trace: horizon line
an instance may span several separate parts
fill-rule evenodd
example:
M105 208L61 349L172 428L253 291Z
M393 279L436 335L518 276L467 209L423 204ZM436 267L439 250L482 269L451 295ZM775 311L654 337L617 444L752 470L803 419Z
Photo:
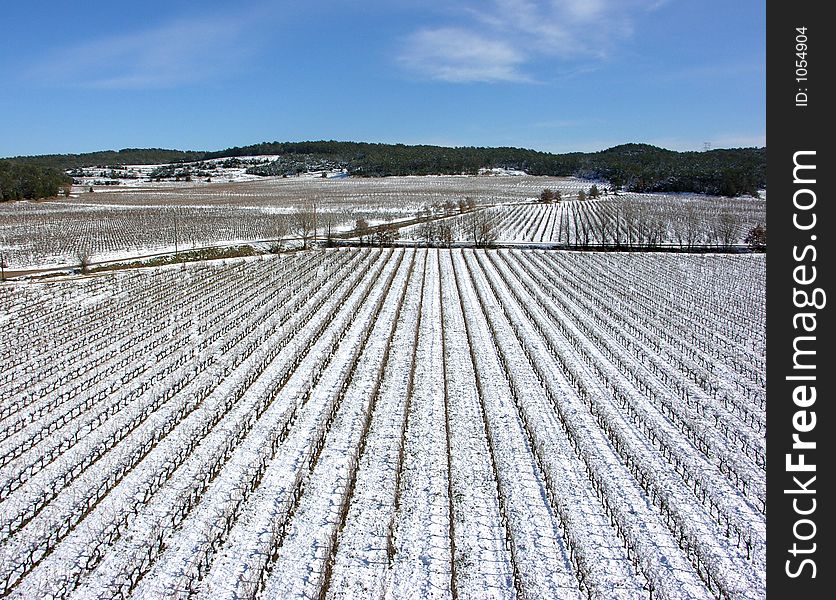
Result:
M520 146L508 146L498 145L494 146L476 145L446 145L422 143L389 142L325 139L307 139L305 140L265 141L255 142L250 144L229 146L215 150L203 150L172 148L158 146L113 148L78 152L55 152L39 154L0 156L0 160L9 160L57 156L80 156L108 152L117 153L131 151L156 150L160 151L205 154L223 152L234 149L241 149L264 144L340 143L347 143L390 146L423 147L453 149L508 149L528 151L558 156L572 154L591 154L629 145L648 146L671 152L682 153L701 153L719 150L754 149L765 149L767 145L757 146L741 146L715 147L691 150L676 150L647 142L630 141L589 151L577 150L562 152L555 152Z

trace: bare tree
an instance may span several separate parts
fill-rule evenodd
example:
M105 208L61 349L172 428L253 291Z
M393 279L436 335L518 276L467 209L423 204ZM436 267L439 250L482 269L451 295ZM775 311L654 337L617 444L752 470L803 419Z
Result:
M647 220L647 245L651 247L656 247L662 245L666 238L668 227L668 221L660 211L656 210L653 214L649 214Z
M649 239L651 235L651 217L648 213L648 208L646 204L642 203L637 203L635 204L637 211L635 224L637 241L639 246L644 246L649 245Z
M484 210L478 220L479 245L484 246L488 246L496 242L498 238L497 219L496 215L488 213Z
M307 249L309 240L314 233L316 224L315 204L309 203L300 207L293 213L291 227L294 234L302 240L303 245L303 249Z
M287 219L283 216L278 216L274 218L272 224L273 228L273 232L276 242L281 243L284 238L288 235L289 229L289 225Z
M740 224L739 216L735 213L728 211L722 211L718 217L714 225L715 229L715 238L718 244L727 249L731 248L737 240Z
M615 224L611 213L607 211L601 211L599 215L599 221L597 222L598 230L598 237L601 245L604 246L608 245L609 240L615 228Z
M283 240L288 235L289 229L289 225L287 219L283 216L276 215L272 220L271 223L273 231L274 240L270 245L270 252L276 254L280 254L283 248Z
M672 219L671 226L673 230L673 234L679 244L680 248L684 247L689 250L695 246L702 238L703 234L702 223L696 207L693 202L688 202L676 216Z
M315 201L312 205L313 221L313 239L314 245L316 242L318 228L317 213L318 204Z
M623 203L624 223L626 234L626 242L628 247L632 247L637 236L637 224L640 218L639 214L640 210L638 204L632 200L627 200Z
M565 247L570 245L570 221L569 217L570 213L567 209L561 217L562 222L564 226L564 243Z
M325 228L325 238L326 246L331 247L333 244L333 229L336 224L336 217L335 213L329 211L320 214L319 221L320 225Z
M469 236L476 247L483 247L491 245L498 239L497 220L495 214L485 209L471 213L468 218L467 227L469 232Z
M393 228L387 230L388 236L387 243L391 245L396 241L400 239L401 234L399 228Z
M438 236L437 225L436 221L428 221L421 224L417 229L418 236L428 247L434 244Z
M78 249L76 252L76 260L78 267L79 271L83 274L89 273L92 262L90 254L86 250L82 249Z
M571 213L572 217L574 238L573 245L577 247L580 245L580 227L578 213L580 211L576 210Z
M701 241L704 236L704 226L696 207L694 204L689 203L686 207L684 218L686 223L686 245L689 250L695 245Z
M766 248L766 242L767 236L766 227L759 223L755 227L751 228L743 241L753 250L761 250Z
M622 228L622 217L620 204L617 201L613 203L613 213L612 217L613 221L613 239L615 247L620 247L622 240L621 232Z
M356 218L354 232L359 238L360 243L363 245L365 236L366 236L370 233L369 230L370 228L368 222L363 218L361 217L357 219Z
M175 252L175 260L179 253L179 219L178 214L179 212L177 207L172 208L172 215L173 229Z
M638 210L636 221L637 237L640 245L648 247L656 247L662 244L666 238L669 224L667 217L659 207L649 204L641 203L637 204Z
M578 219L577 223L580 227L580 231L582 240L582 244L584 248L589 247L590 239L590 235L592 231L590 224L588 219L581 215Z
M454 237L453 225L448 221L443 221L438 223L437 235L438 239L444 247L451 248Z
M400 236L399 230L396 228L391 229L389 228L381 227L372 236L375 243L380 247L392 245Z
M687 237L687 228L685 216L681 214L679 215L675 215L671 223L673 235L680 248L683 248Z
M699 241L702 236L701 225L699 215L694 203L688 202L684 206L680 212L672 220L672 228L674 236L681 248L684 247L690 250Z

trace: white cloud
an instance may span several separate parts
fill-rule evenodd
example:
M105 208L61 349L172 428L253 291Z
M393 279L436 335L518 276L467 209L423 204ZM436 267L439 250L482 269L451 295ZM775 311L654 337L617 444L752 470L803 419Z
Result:
M50 56L29 70L29 77L45 84L106 89L134 89L170 87L207 80L216 76L245 57L250 48L244 37L248 23L243 19L213 17L173 21L151 29L103 38L64 49L58 54Z
M455 23L421 30L408 37L401 50L398 62L414 73L438 80L464 82L536 81L526 70L533 61L546 58L555 61L555 78L584 64L602 60L633 33L633 22L638 14L658 8L666 0L493 0L476 3L465 0L453 5ZM445 14L450 15L450 3L445 3Z
M423 74L431 78L453 82L475 82L520 81L524 79L517 70L518 65L524 61L524 56L510 44L502 40L488 39L470 31L453 28L417 31L407 39L404 53L400 56L400 62L409 69Z
M570 17L577 21L586 22L598 18L604 13L607 8L605 0L565 0L562 2L553 2L552 4L558 6L563 6Z

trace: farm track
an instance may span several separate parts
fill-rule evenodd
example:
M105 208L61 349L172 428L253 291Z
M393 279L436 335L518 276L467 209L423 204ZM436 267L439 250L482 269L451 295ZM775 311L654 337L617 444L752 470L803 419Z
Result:
M743 291L734 286L740 278L763 281L762 256L707 256L408 249L330 249L257 260L118 273L74 280L10 285L0 289L4 318L0 414L0 595L9 597L144 598L399 598L413 593L427 598L760 598L765 591L764 442L764 320L762 284ZM558 204L534 217L532 208L509 217L534 240L555 236L569 216ZM23 334L33 336L32 347L19 344Z

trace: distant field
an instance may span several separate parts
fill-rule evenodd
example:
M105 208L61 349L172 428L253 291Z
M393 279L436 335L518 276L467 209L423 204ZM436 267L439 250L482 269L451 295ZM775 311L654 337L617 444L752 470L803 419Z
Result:
M765 591L765 256L366 248L303 252L283 256L138 270L0 287L0 594L13 598L452 598L763 598ZM542 187L542 181L510 180L496 188L523 196ZM462 193L454 181L438 184L448 195Z
M267 177L255 180L229 183L173 182L153 183L126 188L96 187L95 194L84 193L85 187L78 187L79 200L136 205L178 204L221 205L243 207L286 207L295 205L304 198L321 200L329 205L347 207L388 208L392 206L409 205L416 209L428 204L472 195L483 202L503 202L520 201L536 198L545 186L576 192L580 189L588 189L591 182L575 178L524 176L412 176L377 178L346 177L338 178L326 178L306 176L285 178Z
M661 245L715 245L715 230L721 214L734 216L732 244L740 244L749 228L765 221L765 201L747 197L734 199L681 195L624 194L591 202L574 202L579 191L588 189L592 182L577 179L522 176L488 177L443 176L439 177L343 178L271 178L231 183L137 183L135 187L98 186L92 194L79 186L74 197L63 201L21 202L0 204L0 247L8 269L22 269L76 265L82 255L98 261L213 245L269 240L284 237L293 243L292 218L297 209L316 203L319 234L349 231L360 217L372 225L414 219L418 214L433 220L446 215L442 207L471 199L476 207L502 205L488 210L497 232L496 241L588 245L611 244L633 245L651 236ZM562 191L566 201L558 205L532 205L544 187ZM462 218L446 220L454 225L453 240L467 240L470 233ZM401 239L420 241L428 237L419 225L401 230ZM687 229L692 234L687 243L683 239Z

